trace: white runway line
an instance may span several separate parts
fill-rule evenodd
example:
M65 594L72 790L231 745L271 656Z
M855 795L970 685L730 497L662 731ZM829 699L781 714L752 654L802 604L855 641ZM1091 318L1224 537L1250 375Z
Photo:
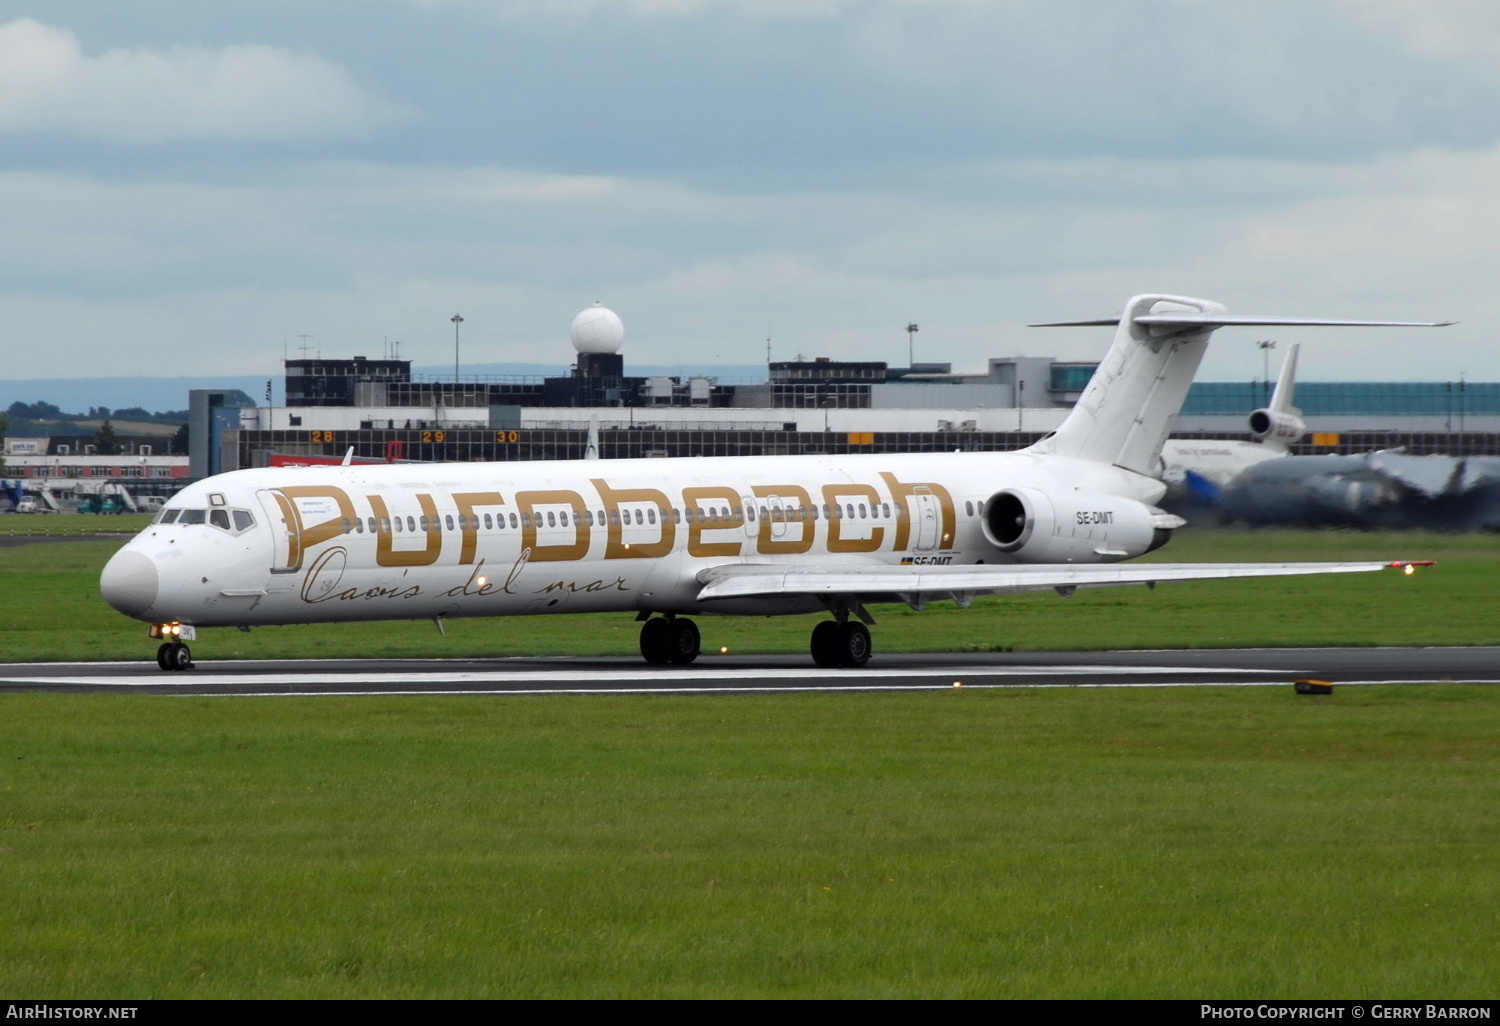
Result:
M890 692L1021 689L1025 688L1082 689L1235 687L1290 687L1290 681L1284 679L1244 681L1160 681L1104 683L965 683L960 690L944 684L817 686L758 687L729 685L674 688L552 688L485 690L427 690L243 692L191 696L210 698L276 697L475 696L513 697L555 695L596 696L621 695L726 694L779 694L817 692L859 693ZM1417 685L1428 683L1408 680L1342 681L1337 687L1354 687L1385 684ZM1464 680L1439 682L1465 684L1500 684L1500 680Z
M434 671L389 674L392 685L485 683L641 681L666 682L674 676L695 680L729 681L876 678L905 678L939 676L962 680L967 676L978 678L1056 676L1105 673L1130 676L1204 674L1265 674L1273 671L1227 668L1186 668L1088 665L982 668L954 666L927 669L889 668L869 670L777 668L663 671L643 667L639 670L452 671ZM128 676L70 676L16 675L0 670L0 680L117 687L158 686L322 685L365 684L378 674L367 672L335 672L240 674L155 672Z

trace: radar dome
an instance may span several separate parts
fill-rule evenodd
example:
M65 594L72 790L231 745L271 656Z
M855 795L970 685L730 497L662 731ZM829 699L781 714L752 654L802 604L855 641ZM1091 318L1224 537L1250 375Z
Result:
M611 354L618 351L624 340L624 326L619 316L596 301L592 306L582 311L574 318L571 328L571 342L580 354Z

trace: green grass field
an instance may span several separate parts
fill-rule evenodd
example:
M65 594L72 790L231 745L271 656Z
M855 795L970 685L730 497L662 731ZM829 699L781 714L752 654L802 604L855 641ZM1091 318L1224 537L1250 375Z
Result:
M1345 688L1323 701L1269 688L951 691L904 694L657 697L170 698L114 695L0 694L0 993L12 998L897 997L1486 998L1500 986L1492 897L1500 887L1500 692L1480 685ZM1162 558L1228 560L1439 558L1431 571L1281 582L1203 583L990 601L967 611L878 609L877 649L1138 647L1164 645L1488 643L1500 640L1496 541L1486 536L1183 533ZM95 579L113 544L68 542L0 549L0 630L6 658L146 657L145 632L98 601ZM445 639L425 624L206 632L198 656L634 652L636 626L624 615L453 622ZM802 652L806 621L703 621L706 643Z
M0 867L0 992L10 997L1245 997L1492 997L1500 981L1494 914L1500 702L1483 686L1350 688L1319 704L1279 689L949 691L926 694L658 697L263 699L259 700L5 695Z
M149 524L153 514L116 514L104 515L52 514L22 515L0 515L0 538L17 537L62 537L99 534L134 534Z

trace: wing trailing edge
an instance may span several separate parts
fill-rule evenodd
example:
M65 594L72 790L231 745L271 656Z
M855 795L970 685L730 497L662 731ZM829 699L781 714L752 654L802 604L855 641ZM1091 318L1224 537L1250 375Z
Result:
M798 595L862 595L1011 594L1083 587L1106 587L1174 581L1373 572L1397 568L1409 573L1416 566L1431 565L1430 561L1233 564L1172 564L1168 563L1083 565L1047 564L889 567L867 565L786 569L750 564L722 565L698 573L700 602L722 599Z

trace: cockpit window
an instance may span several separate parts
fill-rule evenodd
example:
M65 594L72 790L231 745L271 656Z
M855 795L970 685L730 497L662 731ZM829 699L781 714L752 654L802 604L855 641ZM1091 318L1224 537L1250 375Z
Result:
M157 519L157 523L164 524L170 524L176 522L181 511L177 509L163 509Z
M202 524L206 522L206 511L202 509L185 509L182 512L178 522L184 524Z
M236 530L241 531L250 529L254 524L254 518L248 511L237 509L233 511L233 517Z
M229 514L225 509L215 509L209 510L209 522L216 527L226 531L230 530L230 525Z

